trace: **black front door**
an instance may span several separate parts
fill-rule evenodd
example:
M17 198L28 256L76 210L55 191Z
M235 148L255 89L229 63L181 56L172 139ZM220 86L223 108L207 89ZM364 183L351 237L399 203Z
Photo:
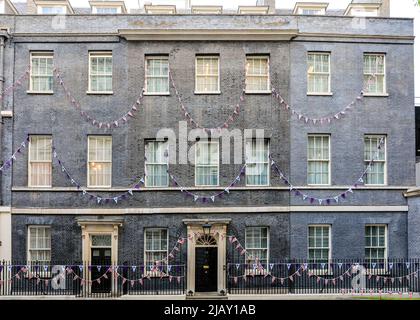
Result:
M92 286L92 293L109 293L111 290L111 276L108 272L107 278L101 277L107 270L111 264L111 248L92 248L91 251L92 254L91 259L92 263L91 270L91 280L93 281ZM96 279L100 278L99 284Z
M217 253L217 247L196 247L196 256L195 279L195 288L196 292L212 292L217 291Z

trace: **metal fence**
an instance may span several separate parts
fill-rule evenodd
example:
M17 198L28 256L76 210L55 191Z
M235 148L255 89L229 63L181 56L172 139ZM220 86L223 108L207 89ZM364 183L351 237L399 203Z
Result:
M124 295L180 295L185 294L185 265L180 264L172 265L144 265L136 262L130 263L126 262L121 265L117 263L111 265L106 263L94 264L83 262L26 262L8 262L2 261L0 265L0 296L24 296L33 295L91 297L96 298L118 297Z
M246 263L227 263L227 279L228 293L233 294L330 294L353 293L399 293L420 292L420 259L390 259L378 261L357 259L353 260L333 260L316 262L305 260L272 260L268 262L250 261Z

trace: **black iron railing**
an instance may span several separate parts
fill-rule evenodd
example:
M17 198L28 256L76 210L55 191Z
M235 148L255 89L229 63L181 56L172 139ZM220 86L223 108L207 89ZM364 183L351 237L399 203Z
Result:
M33 262L21 261L8 262L2 261L0 265L0 296L25 296L32 295L90 297L104 298L109 297L118 297L124 295L185 295L186 277L185 265L180 264L144 265L138 262L125 262L121 264L74 262Z
M251 261L245 263L244 258L243 262L227 263L227 281L228 293L233 294L316 294L383 293L407 293L420 291L420 259L391 259L375 261L359 259L349 260L332 260L319 262L304 260L271 260L267 262Z

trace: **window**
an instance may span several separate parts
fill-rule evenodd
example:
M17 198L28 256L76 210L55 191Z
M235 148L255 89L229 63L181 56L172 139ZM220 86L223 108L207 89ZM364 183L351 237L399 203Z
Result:
M194 14L221 14L223 10L223 7L221 6L192 6L191 9L191 13Z
M308 227L308 258L312 261L318 263L327 263L330 258L331 253L330 242L330 235L331 227L328 225L313 225Z
M89 92L98 93L112 93L112 53L108 52L104 52L100 53L89 53Z
M269 10L269 6L262 6L258 5L260 6L238 6L238 14L253 15L255 14L256 15L268 14Z
M308 65L307 82L307 86L308 94L330 94L330 53L308 53Z
M30 136L29 147L29 164L28 185L31 187L51 187L52 183L52 156L51 158L52 150L52 136Z
M145 92L148 94L169 94L169 70L168 57L154 57L150 56L146 58L146 75Z
M375 262L384 262L387 258L387 225L365 225L365 259Z
M148 229L145 229L145 243L144 264L149 274L158 276L161 273L152 269L156 266L163 266L164 260L168 255L168 230L161 228L152 228Z
M385 54L364 54L364 93L369 94L386 94L386 86L385 63Z
M308 135L308 184L315 185L326 185L330 184L330 135Z
M245 248L247 252L246 263L250 264L254 264L257 258L259 263L264 264L268 264L269 254L269 236L267 227L247 227L245 235Z
M196 59L196 93L220 93L219 76L219 57L213 56L197 56Z
M168 158L167 153L168 143L161 141L148 141L145 146L146 160L145 159L146 169L146 177L145 181L146 187L164 187L169 185L167 169L168 171Z
M260 185L269 185L269 139L251 139L246 142L246 184L255 186Z
M51 259L51 231L49 226L28 226L28 260L30 261L45 262L49 262Z
M146 13L149 14L176 14L176 6L174 5L145 5L144 8Z
M248 56L246 60L246 92L270 92L269 62L269 56L259 56L261 57L253 56Z
M97 6L93 7L92 12L98 14L114 14L121 13L121 8L119 7L110 7L112 6L104 7L95 7Z
M109 136L88 136L88 187L111 187L112 177L112 138Z
M362 17L375 17L379 15L379 10L380 4L376 3L377 4L358 4L350 3L345 12L344 15Z
M30 57L30 91L35 92L41 92L52 93L53 89L53 52L31 52Z
M38 6L38 14L66 14L67 11L65 6Z
M366 184L371 185L382 185L386 184L386 136L382 135L366 135L364 138L365 147L364 158L366 167L368 166L371 160L373 160L372 164L366 175ZM384 142L380 149L378 149L381 139L384 139Z
M196 186L217 186L219 183L219 142L209 142L197 142L195 146L196 147L195 168L195 182Z

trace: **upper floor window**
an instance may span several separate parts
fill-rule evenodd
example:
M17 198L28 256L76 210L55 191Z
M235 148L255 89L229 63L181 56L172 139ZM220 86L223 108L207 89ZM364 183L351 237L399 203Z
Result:
M112 136L88 136L88 187L111 187L112 179Z
M161 266L168 255L168 230L164 228L145 228L144 264L148 271L153 275L159 275L160 273L153 270L153 266L157 267Z
M370 4L366 3L364 4L350 3L345 12L344 15L352 16L365 17L375 17L379 15L379 11L380 3L374 3Z
M169 94L169 68L168 57L162 56L146 56L146 68L145 89L146 94Z
M195 73L196 78L195 93L220 93L219 72L219 56L197 56L196 59L196 75Z
M67 12L66 7L64 6L49 6L45 5L47 6L38 6L38 14L66 14Z
M169 185L168 176L168 156L167 151L168 143L164 141L147 141L145 147L145 153L146 177L145 181L146 187L165 187Z
M269 139L249 139L246 143L246 184L253 186L261 185L265 186L269 185Z
M89 55L89 85L88 92L95 93L112 93L112 75L113 69L112 65L113 61L111 52L90 52Z
M331 94L330 81L330 53L319 53L311 52L308 53L307 70L307 88L308 94Z
M245 234L245 248L247 252L246 259L247 259L246 263L251 264L255 263L257 259L259 263L266 264L268 263L269 255L269 232L267 227L246 227Z
M31 135L29 141L28 174L28 185L31 187L51 187L52 183L52 136L45 136Z
M195 144L195 182L196 186L217 186L219 183L219 141L200 141Z
M365 259L378 263L382 263L386 260L387 256L387 225L365 225Z
M326 14L326 10L328 6L328 3L307 3L297 2L293 11L293 14L308 15L324 15Z
M246 91L250 93L270 92L270 87L269 64L269 56L247 56L246 61Z
M51 230L50 226L28 226L28 261L45 262L49 262L51 259Z
M144 8L146 13L149 14L175 14L176 12L176 6L174 5L145 5Z
M191 13L194 14L221 14L223 11L223 7L221 6L214 6L211 5L207 6L192 6L191 9Z
M371 185L386 185L386 135L366 135L364 138L365 151L364 154L365 166L367 167L372 159L373 161L369 169L366 174L366 184ZM382 138L384 142L379 150L378 148Z
M319 263L328 263L328 260L331 259L331 225L310 225L308 228L308 258L312 261Z
M364 93L369 95L370 94L374 95L377 94L386 94L386 84L385 61L385 54L364 54Z
M45 93L53 93L53 52L30 52L30 86L29 90L32 92Z
M263 6L257 5L259 6L238 6L238 14L251 15L257 15L268 14L269 10L269 6Z
M321 135L317 134L315 135L308 135L308 167L307 171L308 177L308 184L313 185L326 185L330 184L330 135Z
M121 11L120 7L104 7L96 6L92 8L92 13L101 14L116 14L121 13Z

